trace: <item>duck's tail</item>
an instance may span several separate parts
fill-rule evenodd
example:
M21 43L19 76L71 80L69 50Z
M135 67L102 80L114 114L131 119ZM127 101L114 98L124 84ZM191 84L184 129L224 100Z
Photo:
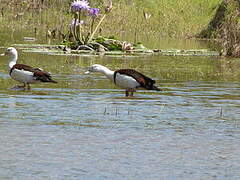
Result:
M152 90L161 91L163 90L153 85L149 88L147 89Z
M57 81L50 79L49 82L54 83L59 83Z

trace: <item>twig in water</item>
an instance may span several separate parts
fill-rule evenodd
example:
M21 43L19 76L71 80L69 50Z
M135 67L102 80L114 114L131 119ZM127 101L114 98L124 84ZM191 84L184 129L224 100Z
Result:
M224 116L223 115L223 111L221 106L220 113L220 117Z
M166 104L163 104L163 106L161 106L160 114L164 109Z
M86 49L87 50L93 51L95 50L90 47L86 45L82 45L78 46L79 47L75 50L82 50Z

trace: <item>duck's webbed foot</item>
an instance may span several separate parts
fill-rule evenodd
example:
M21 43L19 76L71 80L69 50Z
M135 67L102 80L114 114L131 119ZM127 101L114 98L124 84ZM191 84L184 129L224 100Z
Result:
M134 92L136 92L136 90L134 89L127 89L126 92L126 97L130 97L128 96L133 97L134 96Z
M17 85L11 88L11 89L16 90L25 90L26 88L26 84L25 83L22 85Z
M27 90L31 90L30 84L28 82L27 85Z
M129 95L129 93L127 89L125 92L126 97L130 96Z

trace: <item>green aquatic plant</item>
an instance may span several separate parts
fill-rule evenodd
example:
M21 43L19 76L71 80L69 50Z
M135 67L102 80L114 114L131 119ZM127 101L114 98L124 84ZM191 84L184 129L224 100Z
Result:
M70 33L73 36L73 41L77 42L76 44L80 46L81 45L86 45L90 42L91 42L93 38L107 14L111 11L112 7L112 3L113 2L109 1L109 5L105 7L104 14L101 14L99 8L94 8L90 7L89 2L86 0L76 0L71 3L71 10L73 14L73 19L71 24ZM100 18L99 22L96 20ZM72 41L72 40L68 39L71 41Z
M101 36L94 38L95 34L99 29L102 23L111 10L112 8L112 3L110 0L108 6L105 7L104 12L98 8L94 8L90 7L88 0L74 0L71 5L71 11L74 17L71 24L70 33L69 39L65 39L63 43L72 49L83 50L88 50L92 51L94 50L102 52L103 51L127 51L132 50L137 47L129 42L125 41L121 41L112 36L112 37L108 38Z

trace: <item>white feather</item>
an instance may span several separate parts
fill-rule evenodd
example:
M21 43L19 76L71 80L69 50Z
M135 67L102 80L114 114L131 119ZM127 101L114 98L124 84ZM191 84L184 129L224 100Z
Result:
M127 89L134 89L140 86L140 85L135 79L130 76L126 75L123 75L119 73L116 74L116 80L115 78L116 85L122 88Z
M118 87L125 89L135 89L141 85L135 80L135 79L130 76L118 73L117 72L115 82ZM114 81L114 71L112 71L106 67L98 64L93 64L86 73L87 74L89 74L91 72L99 72L105 74L107 78L111 80L112 81Z
M34 83L39 82L34 78L33 73L33 72L23 70L13 69L11 73L11 77L15 80L23 83Z

